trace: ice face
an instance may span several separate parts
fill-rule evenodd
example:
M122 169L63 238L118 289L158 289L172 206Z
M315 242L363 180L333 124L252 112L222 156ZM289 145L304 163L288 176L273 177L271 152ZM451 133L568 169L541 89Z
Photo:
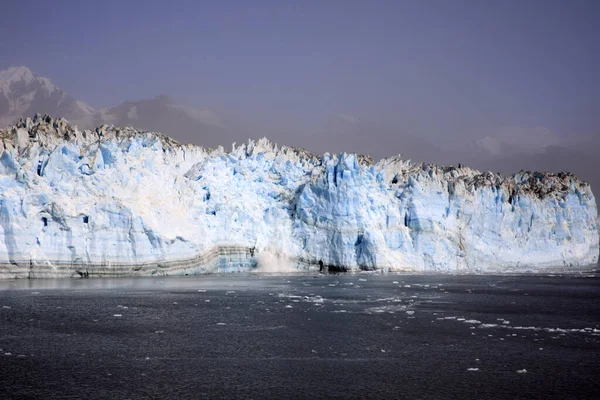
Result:
M216 271L238 271L261 267L261 260L300 267L323 265L346 270L371 269L454 273L523 271L558 266L573 267L598 262L597 207L589 186L568 174L521 173L509 178L469 169L410 163L393 157L375 164L364 157L348 154L315 156L303 150L277 146L264 139L234 148L231 152L182 145L163 135L104 126L93 131L79 131L62 120L37 118L0 132L0 278L70 276L78 270L97 275L189 274Z

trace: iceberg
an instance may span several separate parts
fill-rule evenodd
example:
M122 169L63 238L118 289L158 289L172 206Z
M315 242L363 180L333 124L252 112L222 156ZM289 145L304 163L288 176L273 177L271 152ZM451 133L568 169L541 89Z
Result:
M488 273L546 271L558 267L570 269L594 264L598 262L599 246L597 206L589 185L568 173L521 172L510 177L463 167L412 163L397 156L374 163L369 157L346 153L315 155L301 149L277 145L264 138L236 146L230 151L180 144L166 135L104 125L93 130L80 130L61 119L37 116L0 131L0 278L40 278L77 276L174 275L250 270L277 267L308 269L323 267L341 271L376 270L427 273Z

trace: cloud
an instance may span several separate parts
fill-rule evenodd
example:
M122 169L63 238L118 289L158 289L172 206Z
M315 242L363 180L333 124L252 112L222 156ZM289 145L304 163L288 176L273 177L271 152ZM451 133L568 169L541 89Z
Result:
M502 155L506 152L512 152L516 151L524 153L535 154L543 153L549 147L558 145L562 142L560 136L556 133L545 127L537 127L531 128L515 126L498 128L495 132L476 141L478 146L486 150L491 154L497 156Z
M338 116L340 119L348 123L353 125L357 125L360 123L360 119L358 117L348 114L344 113L340 113Z

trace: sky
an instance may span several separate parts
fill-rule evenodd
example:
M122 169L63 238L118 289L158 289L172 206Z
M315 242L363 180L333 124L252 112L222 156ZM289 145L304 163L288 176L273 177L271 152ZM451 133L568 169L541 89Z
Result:
M21 64L52 81L74 97L96 108L113 106L125 100L135 100L165 93L178 102L235 116L262 131L289 129L294 134L313 131L333 117L341 114L423 137L443 147L510 127L524 132L542 127L564 137L600 134L600 1L507 0L499 1L344 1L324 0L284 1L53 1L3 0L0 30L0 69Z

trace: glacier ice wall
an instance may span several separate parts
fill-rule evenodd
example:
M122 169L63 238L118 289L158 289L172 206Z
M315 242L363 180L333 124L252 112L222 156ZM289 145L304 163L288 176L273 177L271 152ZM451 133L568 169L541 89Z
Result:
M582 266L597 263L599 250L596 203L589 186L567 173L558 174L523 172L507 178L466 168L411 163L396 157L374 163L366 157L349 154L315 156L301 149L275 145L265 139L251 141L228 152L180 144L164 135L105 126L92 131L80 131L60 119L35 117L0 132L0 278L76 276L77 271L97 275L193 274L216 271L236 271L262 267L260 254L270 254L267 259L300 267L324 265L342 270L373 269L422 272L481 273Z

